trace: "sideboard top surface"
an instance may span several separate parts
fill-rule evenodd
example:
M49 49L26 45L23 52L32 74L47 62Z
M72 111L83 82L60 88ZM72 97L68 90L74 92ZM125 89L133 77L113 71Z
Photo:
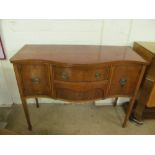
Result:
M145 60L134 51L133 51L131 47L125 46L109 46L89 45L26 45L10 59L11 62L15 62L31 60L45 61L49 61L58 63L77 64L97 64L111 62L125 61L143 63L147 63L147 61Z

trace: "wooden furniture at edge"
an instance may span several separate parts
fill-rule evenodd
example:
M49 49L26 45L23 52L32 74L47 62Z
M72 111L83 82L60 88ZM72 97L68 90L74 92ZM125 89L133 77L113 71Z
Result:
M10 60L13 64L15 72L23 107L28 125L29 130L33 129L32 128L27 105L26 98L36 98L37 105L38 107L38 102L37 97L49 97L55 99L59 99L64 100L77 102L82 101L93 101L112 97L125 96L131 97L127 112L123 123L123 127L125 127L131 113L140 85L147 63L147 61L140 56L129 47L110 46L82 45L25 45L18 53L13 56Z
M133 113L134 117L137 121L137 122L142 123L143 118L155 118L155 42L135 42L133 48L134 50L146 60L150 63L149 64L146 69L146 70L142 84L142 86L139 94L137 99L137 103Z

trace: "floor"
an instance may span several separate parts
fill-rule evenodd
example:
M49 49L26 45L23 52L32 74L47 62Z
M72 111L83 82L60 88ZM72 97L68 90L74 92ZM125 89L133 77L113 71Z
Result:
M33 132L28 130L22 107L22 105L17 105L15 104L11 113L8 119L8 124L7 129L14 131L18 134L31 135L93 135L106 135L104 134L113 135L117 135L124 134L128 135L133 134L155 134L155 119L149 120L145 120L143 125L138 125L133 122L128 122L128 126L126 128L122 128L121 125L123 121L124 117L124 112L122 107L120 106L115 107L111 106L96 106L93 104L70 104L66 105L58 104L40 104L40 107L38 108L33 104L29 104L29 110L33 128Z

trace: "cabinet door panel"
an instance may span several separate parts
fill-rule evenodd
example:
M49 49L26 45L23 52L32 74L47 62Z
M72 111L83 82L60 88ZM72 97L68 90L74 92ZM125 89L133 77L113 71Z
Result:
M24 93L26 96L41 95L50 95L51 91L50 88L51 88L50 84L50 80L49 67L47 64L23 64L18 66L20 71L21 79Z
M109 97L110 96L121 95L129 96L133 95L134 92L138 81L139 79L140 74L142 67L142 66L138 64L137 65L133 65L129 64L131 65L119 65L113 66L113 70L110 84L110 88L108 92Z

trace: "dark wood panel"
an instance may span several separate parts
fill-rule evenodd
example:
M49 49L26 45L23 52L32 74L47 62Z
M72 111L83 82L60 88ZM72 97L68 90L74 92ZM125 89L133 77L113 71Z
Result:
M139 76L141 72L142 66L140 65L129 65L126 64L122 65L117 65L113 66L112 71L112 75L108 92L108 96L119 95L127 95L132 96L136 87L137 81L138 83Z
M38 64L34 63L36 64L22 64L18 65L18 69L20 73L20 76L22 80L23 89L24 95L29 96L34 95L32 96L39 95L50 95L51 93L50 75L49 72L49 65L43 64Z
M83 67L54 67L54 78L55 80L68 81L75 82L79 82L84 81L82 82L91 81L96 81L107 80L109 77L109 73L110 67L108 66L104 66L101 68L99 68L95 67L97 68Z
M67 100L76 101L80 100L78 101L84 100L82 101L91 100L100 99L104 98L106 88L107 84L107 81L101 82L83 82L79 83L65 82L55 81L54 86L55 94L56 98Z

